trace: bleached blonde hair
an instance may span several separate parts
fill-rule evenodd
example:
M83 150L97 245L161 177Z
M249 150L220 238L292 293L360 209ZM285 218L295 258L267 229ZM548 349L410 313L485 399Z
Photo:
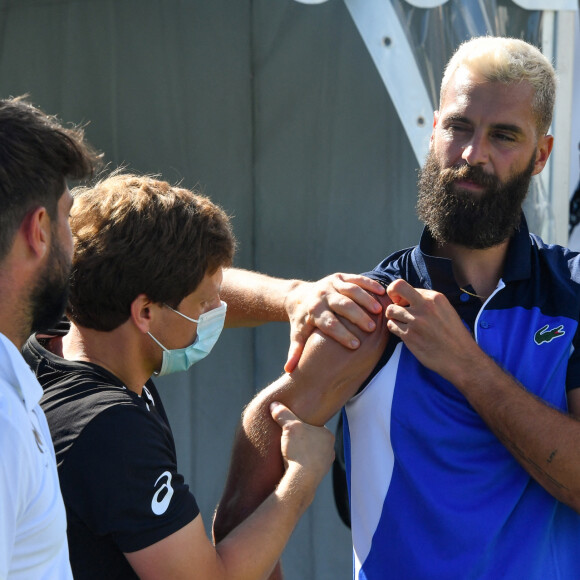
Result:
M514 38L485 36L474 38L461 44L449 61L445 69L440 92L440 103L443 101L450 79L458 69L464 67L490 81L511 84L527 81L532 85L534 92L532 108L539 134L543 135L547 133L552 121L556 89L556 74L552 65L539 49L525 41Z

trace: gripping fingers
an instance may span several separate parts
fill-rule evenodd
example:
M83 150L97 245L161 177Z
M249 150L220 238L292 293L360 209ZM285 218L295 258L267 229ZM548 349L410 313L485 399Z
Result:
M315 320L316 327L323 333L344 346L348 348L355 349L361 344L358 338L351 333L337 317L333 311L325 311ZM341 315L340 308L329 299L329 305L333 308L337 314ZM373 330L363 326L363 330ZM363 312L355 306L361 313Z
M375 280L364 276L349 274L335 274L333 280L333 285L337 292L349 298L356 304L369 312L377 314L381 311L381 304L371 295L374 294L380 296L386 293L384 286Z
M402 279L399 279L392 282L387 289L387 293L393 303L403 306L408 306L416 301L420 301L420 295L416 289L412 287L409 283Z
M408 325L392 319L389 319L387 323L387 327L390 333L402 339L404 338L408 330Z
M337 294L329 295L327 299L330 308L332 312L344 318L357 326L362 330L367 332L371 332L375 329L376 325L372 318L367 313L376 307L377 313L381 311L381 305L369 294L357 286L350 296L343 294Z
M289 422L295 420L299 420L297 416L287 407L281 403L277 402L272 402L270 405L270 412L273 418L279 425L282 429Z
M408 324L414 321L415 318L410 308L398 305L399 304L390 304L386 310L386 315L389 320L393 321L397 321L401 323Z
M372 316L382 312L382 306L377 297L385 295L385 290L381 284L369 278L359 275L338 273L326 277L316 282L303 282L296 286L287 302L287 311L291 326L290 346L287 361L284 368L286 372L292 372L297 365L308 337L316 328L346 348L357 349L360 345L360 340L344 321L349 322L365 332L371 332L377 328Z
M334 458L334 435L325 427L318 427L303 422L289 409L281 403L274 402L269 406L272 416L282 429L281 449L285 464L292 462L308 467L317 482L328 470Z
M385 289L383 285L377 281L369 277L356 274L339 273L334 276L346 283L353 284L369 292L379 295L385 294Z

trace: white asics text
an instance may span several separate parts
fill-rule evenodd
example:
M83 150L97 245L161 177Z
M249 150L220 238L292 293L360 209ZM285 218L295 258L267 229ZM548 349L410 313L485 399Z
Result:
M172 476L169 471L166 471L155 481L154 488L164 477L166 480L157 490L152 499L151 508L155 515L161 515L166 512L174 492L174 491L171 485ZM163 496L159 499L160 494Z

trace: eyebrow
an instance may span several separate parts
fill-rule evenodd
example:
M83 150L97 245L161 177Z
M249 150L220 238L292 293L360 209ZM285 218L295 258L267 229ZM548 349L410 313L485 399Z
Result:
M492 125L493 128L505 131L511 132L518 135L523 135L523 130L519 126L511 124L503 124L499 123L501 124L496 124Z

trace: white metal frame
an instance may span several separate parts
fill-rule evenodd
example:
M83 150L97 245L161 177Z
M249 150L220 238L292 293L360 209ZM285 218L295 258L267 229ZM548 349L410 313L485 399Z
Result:
M346 5L367 47L405 130L418 162L422 165L427 155L431 133L434 107L429 97L414 56L411 46L390 1L386 0L345 0Z
M569 204L571 187L570 180L570 170L571 124L573 97L573 80L575 17L574 10L544 10L542 47L545 55L554 62L559 80L554 117L551 130L555 137L555 145L548 164L541 175L545 189L549 192L549 196L553 217L553 227L550 235L546 235L546 241L563 245L568 245ZM574 3L576 10L578 5Z

